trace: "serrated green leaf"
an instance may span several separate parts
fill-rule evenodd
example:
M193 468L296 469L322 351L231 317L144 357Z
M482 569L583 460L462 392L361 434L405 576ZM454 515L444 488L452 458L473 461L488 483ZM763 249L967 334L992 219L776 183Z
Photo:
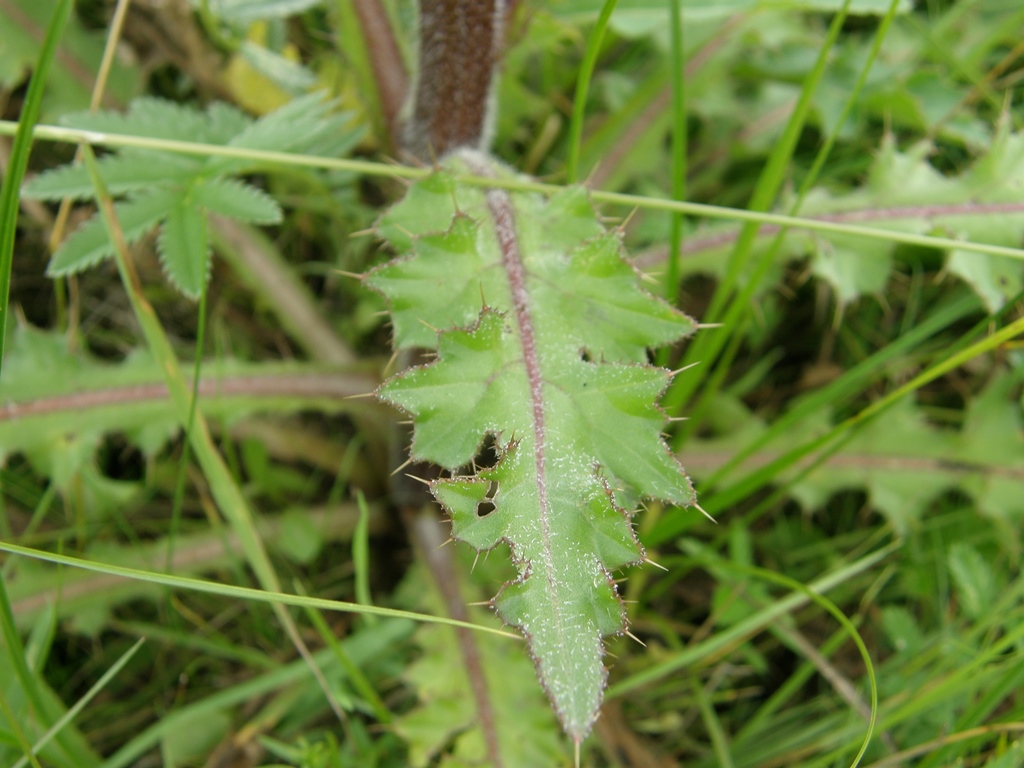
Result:
M339 129L338 122L342 116L330 116L334 105L321 93L313 93L296 99L253 123L230 141L230 147L273 150L287 152L307 151L324 137Z
M86 130L124 134L171 140L211 143L225 143L233 137L235 128L234 121L212 121L207 114L190 106L167 100L153 97L142 97L132 101L126 112L104 111L72 113L62 118L62 123L70 127ZM227 129L232 129L232 133L222 133ZM222 117L226 108L220 107Z
M98 164L108 189L113 195L138 193L134 198L115 204L119 220L129 242L164 220L168 221L158 240L162 262L169 279L188 296L197 298L209 273L208 243L205 232L207 211L259 225L277 223L283 216L277 203L259 188L221 177L250 169L255 163L244 159L212 157L200 159L162 151L127 149L103 158ZM231 105L213 104L205 111L157 98L137 99L125 113L108 112L82 113L68 116L64 122L79 128L157 138L228 144L241 148L309 151L318 146L349 147L353 132L340 128L347 116L333 113L333 103L316 94L296 100L256 122ZM57 251L48 271L51 276L70 274L89 267L114 253L101 220L94 216ZM80 167L66 166L40 175L23 190L26 196L54 200L68 197L82 200L94 194L88 174Z
M582 189L569 189L550 198L459 184L442 173L415 184L404 202L384 219L393 237L412 244L413 254L374 271L366 280L391 300L396 346L437 346L437 361L393 378L377 394L414 415L413 457L455 470L470 463L488 433L496 437L500 459L490 470L432 483L433 492L452 516L454 536L484 550L509 541L521 577L501 590L495 602L501 616L526 634L542 681L568 734L578 741L586 736L596 716L606 679L601 637L624 631L624 614L610 572L642 558L625 505L645 496L685 506L695 501L690 483L660 436L666 419L656 404L672 374L645 364L648 347L671 342L691 332L695 324L672 307L640 290L635 272L622 260L618 238L603 231ZM453 171L500 176L512 175L482 155L466 152L447 161ZM426 227L426 232L407 231L411 222ZM448 191L448 205L432 205Z
M113 255L113 250L101 217L95 215L72 233L56 252L48 265L47 274L52 277L74 274L88 268ZM181 197L181 190L157 188L147 193L115 205L116 215L127 241L131 243L139 238L165 218L168 212Z
M190 190L189 197L190 203L207 211L242 221L260 224L278 224L282 218L282 212L276 201L264 192L251 185L238 181L220 178L211 178L198 183Z
M100 173L109 192L115 196L170 183L182 183L196 174L203 162L186 156L167 153L134 151L102 157L98 162ZM84 166L65 165L38 175L22 188L23 197L57 201L66 197L76 200L91 200L95 192L88 174Z
M210 265L210 248L205 214L194 206L191 199L181 199L169 211L157 241L159 255L165 273L170 282L188 297L195 299L199 297L209 277Z

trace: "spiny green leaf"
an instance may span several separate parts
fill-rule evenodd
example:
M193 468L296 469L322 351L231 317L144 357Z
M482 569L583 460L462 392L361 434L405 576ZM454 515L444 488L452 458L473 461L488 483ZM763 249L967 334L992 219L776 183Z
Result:
M200 295L209 276L210 258L206 216L187 200L180 200L168 213L157 241L160 258L164 271L171 283L187 296L196 300Z
M109 240L101 216L94 215L68 238L55 253L47 269L47 274L53 277L73 274L88 268L113 255L113 247ZM151 191L115 205L117 218L128 242L135 241L165 218L168 212L178 201L183 193L179 190L158 188Z
M437 361L394 377L379 390L379 396L414 415L413 457L454 470L470 464L487 434L495 437L500 461L488 470L434 482L431 489L452 516L454 536L484 550L509 541L520 576L495 598L499 614L526 634L540 677L568 733L578 742L588 734L599 707L606 679L601 637L625 631L623 608L610 573L643 557L630 523L632 505L642 496L684 505L695 502L690 482L660 436L666 419L656 404L672 374L645 364L647 348L677 340L694 329L693 321L639 288L637 274L623 261L618 237L604 232L582 190L570 188L550 198L463 185L443 171L417 183L381 224L393 243L412 245L412 253L372 272L366 282L390 298L397 347L437 346ZM505 177L513 174L478 153L465 152L447 160L452 171Z

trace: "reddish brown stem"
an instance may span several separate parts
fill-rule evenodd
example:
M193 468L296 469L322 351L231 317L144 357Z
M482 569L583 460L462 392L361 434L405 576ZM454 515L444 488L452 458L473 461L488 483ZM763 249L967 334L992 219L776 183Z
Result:
M506 0L420 0L420 52L412 115L405 132L405 149L423 161L437 158L459 147L486 148L489 130L491 93L503 43L506 14Z

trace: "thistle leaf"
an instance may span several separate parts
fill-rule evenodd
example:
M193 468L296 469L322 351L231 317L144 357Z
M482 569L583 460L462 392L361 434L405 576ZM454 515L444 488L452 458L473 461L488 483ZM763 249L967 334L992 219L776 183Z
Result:
M413 253L371 272L366 281L390 299L397 347L435 346L438 360L390 379L377 394L414 416L413 458L432 461L452 471L470 464L486 436L494 435L500 460L490 469L433 482L431 490L452 516L454 536L481 550L509 541L520 577L503 588L494 602L500 616L526 634L540 678L568 734L578 742L587 735L598 713L606 680L601 637L625 631L625 614L610 573L643 557L629 520L637 498L650 497L685 506L696 500L688 479L660 436L666 418L656 405L672 374L645 364L647 348L677 340L693 331L693 321L639 288L636 272L622 259L619 238L602 230L583 190L569 189L550 198L461 184L443 171L413 186L405 200L383 218L382 228L392 242L410 245ZM513 174L480 154L465 152L447 161L452 172L507 178Z

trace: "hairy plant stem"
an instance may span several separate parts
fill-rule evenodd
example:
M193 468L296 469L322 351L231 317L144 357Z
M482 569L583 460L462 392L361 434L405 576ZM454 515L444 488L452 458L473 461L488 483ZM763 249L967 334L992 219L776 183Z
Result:
M469 3L458 0L420 0L419 67L415 83L411 118L405 132L405 149L423 162L438 158L459 147L487 149L492 95L497 66L503 45L506 10L505 0L475 0Z

